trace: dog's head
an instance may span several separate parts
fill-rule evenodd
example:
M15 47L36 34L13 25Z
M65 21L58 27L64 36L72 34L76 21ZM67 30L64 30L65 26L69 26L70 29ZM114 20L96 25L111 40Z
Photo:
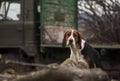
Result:
M80 49L81 47L81 40L82 36L81 35L77 30L71 29L69 30L67 30L64 35L62 46L65 47L67 45L75 45L79 46Z

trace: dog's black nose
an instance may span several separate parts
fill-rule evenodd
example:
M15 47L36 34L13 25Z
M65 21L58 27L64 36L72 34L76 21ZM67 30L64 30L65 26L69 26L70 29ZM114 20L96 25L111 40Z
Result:
M69 42L69 44L72 44L73 43L73 39L70 39Z

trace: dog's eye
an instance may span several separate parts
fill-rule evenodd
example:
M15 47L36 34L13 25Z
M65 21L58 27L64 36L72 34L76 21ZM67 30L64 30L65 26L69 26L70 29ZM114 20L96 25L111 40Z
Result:
M68 33L67 36L70 36L72 34Z
M77 37L77 35L75 34L72 36Z

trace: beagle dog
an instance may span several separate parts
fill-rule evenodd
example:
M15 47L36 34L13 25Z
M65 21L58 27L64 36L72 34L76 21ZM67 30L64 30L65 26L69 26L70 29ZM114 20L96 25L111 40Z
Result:
M82 36L78 31L73 29L69 29L69 30L65 32L62 44L63 48L64 47L67 45L71 46L70 47L71 52L70 57L72 59L76 60L81 59L82 56L86 61L89 66L89 68L101 68L100 56L98 52L96 51L98 50L96 50L89 45L82 37Z

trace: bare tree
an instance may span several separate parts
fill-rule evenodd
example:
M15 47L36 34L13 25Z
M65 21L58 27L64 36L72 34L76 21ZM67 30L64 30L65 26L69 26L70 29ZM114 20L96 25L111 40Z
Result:
M87 29L93 33L94 33L94 36L90 39L96 39L97 41L109 43L120 44L120 1L118 0L79 0L78 3L79 21L85 21L83 22L87 25L86 29Z

